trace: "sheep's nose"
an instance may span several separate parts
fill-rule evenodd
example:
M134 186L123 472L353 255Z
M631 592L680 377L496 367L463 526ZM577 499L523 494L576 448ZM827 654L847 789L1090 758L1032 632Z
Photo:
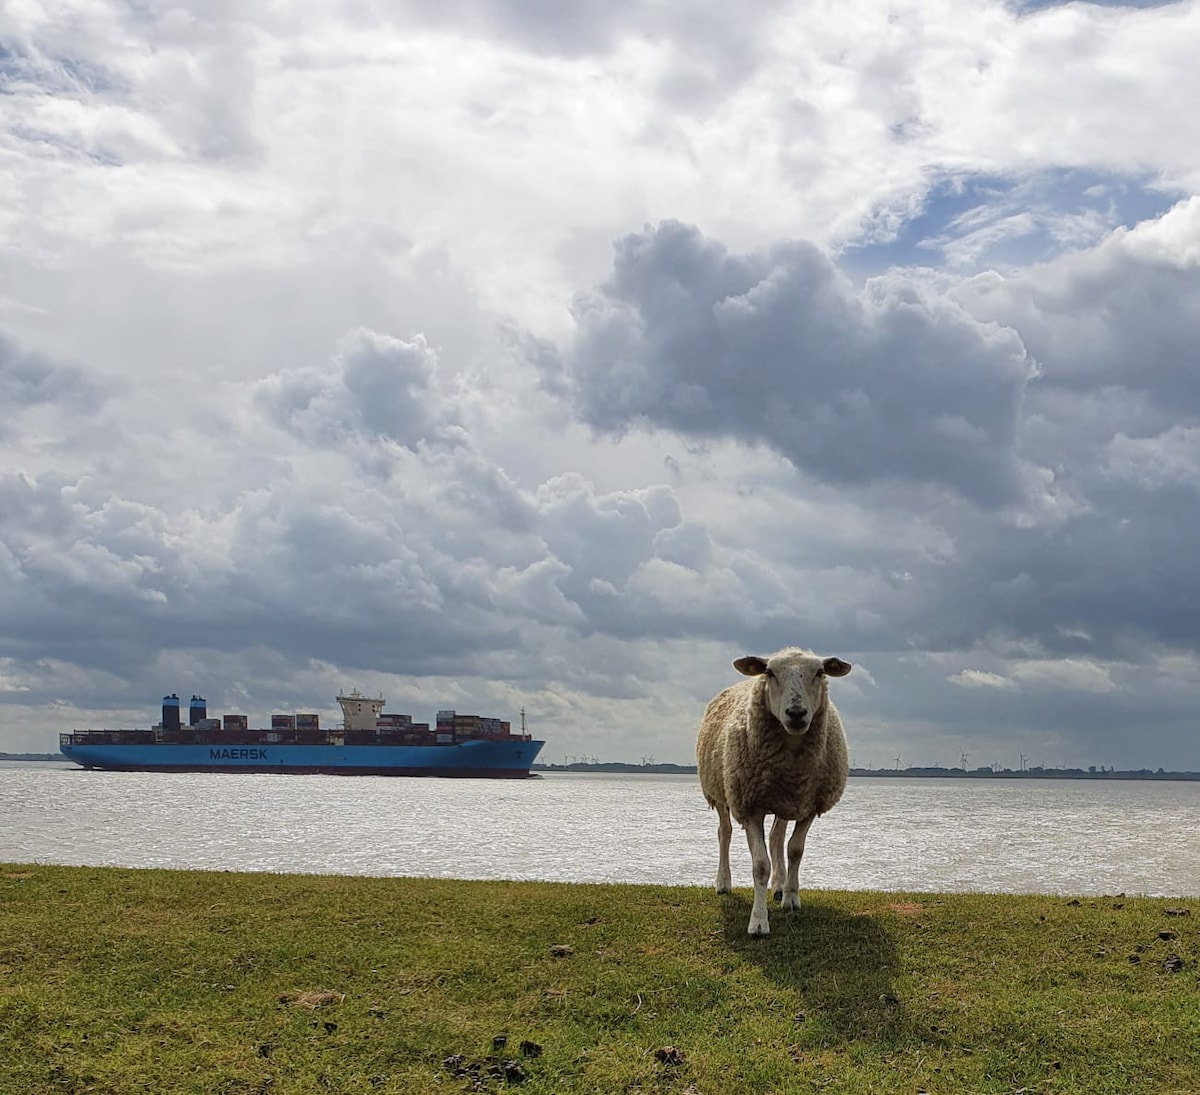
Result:
M792 706L786 709L785 713L789 721L795 723L804 721L808 713L806 708L802 706Z

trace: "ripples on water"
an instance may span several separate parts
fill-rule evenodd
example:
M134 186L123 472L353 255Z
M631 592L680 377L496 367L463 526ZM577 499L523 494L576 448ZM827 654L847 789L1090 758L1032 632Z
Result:
M716 868L716 822L691 775L552 774L528 781L372 777L88 772L65 764L20 762L0 766L0 861L286 872L710 885ZM801 888L1200 895L1200 783L1132 781L970 781L852 778L841 803L811 830L801 877ZM750 886L750 860L740 832L734 831L734 886Z

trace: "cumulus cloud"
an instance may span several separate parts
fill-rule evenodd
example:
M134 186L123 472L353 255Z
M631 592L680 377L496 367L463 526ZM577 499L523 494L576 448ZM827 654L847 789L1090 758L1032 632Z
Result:
M1131 438L1120 432L1107 446L1109 471L1116 477L1127 480L1148 490L1159 490L1173 487L1200 488L1200 427L1173 426L1156 437Z
M339 445L350 435L384 438L414 451L420 445L450 445L462 434L452 404L436 395L437 356L420 335L408 341L362 329L345 336L329 369L293 370L274 375L258 385L257 399L264 412L282 425L299 431L316 443Z
M579 416L597 429L617 434L643 424L702 438L727 438L768 445L820 481L855 484L890 478L942 484L987 506L1016 501L1023 494L1024 474L1014 446L1023 390L1035 371L1013 330L979 323L953 304L898 276L876 279L859 295L825 255L808 243L782 243L764 252L738 256L689 225L669 222L618 242L612 278L574 305L578 334L548 382L570 398Z
M974 277L955 289L953 295L972 315L1018 329L1028 349L1044 367L1046 380L1055 387L1090 392L1109 384L1146 397L1162 411L1200 413L1200 379L1189 365L1186 348L1200 336L1197 326L1200 302L1200 197L1180 203L1161 219L1117 232L1096 247L1005 278L994 273Z

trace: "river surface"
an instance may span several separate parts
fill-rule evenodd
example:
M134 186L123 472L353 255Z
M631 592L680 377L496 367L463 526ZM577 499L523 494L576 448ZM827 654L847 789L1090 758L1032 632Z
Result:
M0 862L364 875L711 885L716 871L716 818L703 801L695 776L557 773L520 781L427 778L98 772L55 762L0 762ZM812 826L801 874L801 888L1200 896L1200 782L1101 781L984 781L852 778L840 805ZM735 887L750 886L750 860L740 828L735 830L732 860Z

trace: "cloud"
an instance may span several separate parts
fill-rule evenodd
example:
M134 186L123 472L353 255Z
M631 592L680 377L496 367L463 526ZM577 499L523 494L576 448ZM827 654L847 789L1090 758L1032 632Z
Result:
M988 671L968 668L951 675L946 678L950 683L969 688L1012 689L1016 687L1015 683L1005 676Z
M852 484L892 478L943 484L987 506L1013 502L1024 493L1024 473L1014 449L1019 408L1033 368L1013 331L978 323L954 305L897 276L876 279L858 295L825 255L808 243L781 243L765 252L737 256L683 223L668 222L618 242L612 278L576 302L577 337L547 382L568 397L583 422L614 435L642 425L670 429L689 436L766 444L821 481Z
M1019 330L1027 349L1042 365L1047 381L1054 387L1083 392L1114 384L1145 397L1171 413L1200 411L1200 379L1188 363L1186 348L1200 335L1200 197L1178 203L1162 217L1113 234L1097 246L1005 278L993 272L968 279L951 294L971 315Z
M7 410L5 417L10 422L14 413L41 406L58 406L78 412L94 411L103 402L104 394L100 386L80 368L72 365L53 361L40 354L24 350L11 338L0 331L0 406ZM9 424L0 420L0 432Z
M388 439L415 452L420 444L439 445L453 444L462 434L452 404L435 394L436 354L419 334L411 342L360 328L343 339L331 371L318 368L294 370L272 376L258 386L256 398L265 413L285 427L300 431L314 442L338 445L348 434Z
M884 205L861 237L842 246L839 258L844 268L869 275L892 266L928 266L937 262L964 275L985 270L1010 271L1096 245L1118 227L1132 228L1141 221L1158 218L1184 195L1150 176L1058 166L999 174L954 174L930 180L919 209L901 211Z
M1114 477L1127 480L1147 490L1161 490L1173 487L1190 488L1194 491L1200 487L1200 427L1173 426L1156 437L1131 438L1122 433L1117 435L1107 446L1109 470Z
M1019 662L1011 667L1011 671L1018 681L1037 686L1093 693L1109 693L1115 691L1117 687L1108 669L1091 661L1079 659L1059 659L1033 662Z
M579 474L552 476L532 491L523 490L479 448L438 381L436 354L418 337L402 339L362 329L347 334L324 369L286 368L254 384L226 387L211 396L225 411L221 462L208 465L220 489L143 501L129 482L116 490L95 476L10 476L0 481L0 542L7 548L0 576L11 629L0 645L26 668L54 655L90 668L119 665L124 673L167 650L247 651L265 647L290 657L340 661L383 673L402 666L407 674L486 673L489 662L568 634L578 639L596 632L651 635L678 634L679 614L654 620L645 569L661 552L703 566L709 538L702 523L683 523L678 500L669 487L603 492ZM179 435L204 443L203 418L198 417ZM126 443L144 448L153 440L131 436ZM588 678L598 682L606 672L593 666Z
M1141 9L1162 7L1181 2L1181 0L1009 0L1012 7L1022 12L1035 12L1077 2L1092 4L1098 7Z

